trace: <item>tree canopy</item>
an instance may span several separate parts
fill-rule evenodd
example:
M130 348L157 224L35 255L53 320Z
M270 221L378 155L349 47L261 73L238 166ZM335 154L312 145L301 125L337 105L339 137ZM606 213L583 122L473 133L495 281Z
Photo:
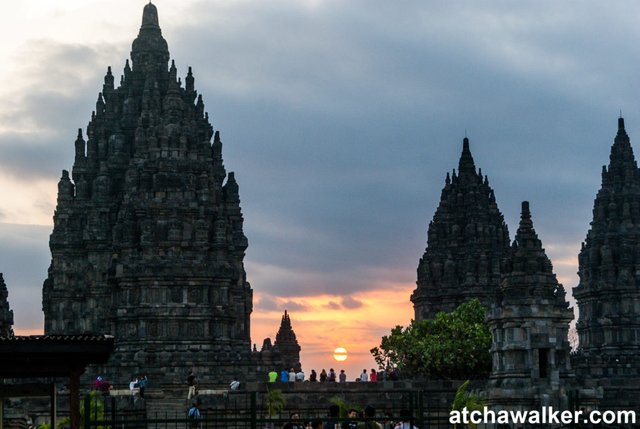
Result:
M379 347L372 348L371 352L380 368L387 370L394 368L405 374L423 375L429 378L452 379L473 379L487 377L491 369L491 359L490 355L491 335L485 320L486 310L476 298L462 304L450 313L439 312L434 319L419 321L412 321L408 327L396 326L388 336L383 336Z

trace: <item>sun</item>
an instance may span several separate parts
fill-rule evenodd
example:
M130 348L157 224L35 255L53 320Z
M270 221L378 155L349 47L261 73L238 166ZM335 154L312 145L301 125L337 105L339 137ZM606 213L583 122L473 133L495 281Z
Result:
M333 358L337 361L340 362L347 360L348 356L347 351L344 347L339 347L334 350Z

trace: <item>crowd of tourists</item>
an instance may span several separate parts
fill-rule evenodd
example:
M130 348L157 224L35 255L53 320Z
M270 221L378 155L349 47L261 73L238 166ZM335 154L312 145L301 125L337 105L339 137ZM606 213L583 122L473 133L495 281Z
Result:
M292 367L289 371L285 368L279 373L274 369L268 373L268 381L272 383L279 382L302 382L306 381L313 382L336 382L343 383L347 382L347 375L344 369L337 373L332 367L328 372L323 368L319 375L313 368L307 378L305 374L301 369L296 372ZM394 380L398 377L395 372L388 373L381 371L379 372L373 369L369 372L364 368L362 372L355 380L357 382L371 382L382 381L388 379Z

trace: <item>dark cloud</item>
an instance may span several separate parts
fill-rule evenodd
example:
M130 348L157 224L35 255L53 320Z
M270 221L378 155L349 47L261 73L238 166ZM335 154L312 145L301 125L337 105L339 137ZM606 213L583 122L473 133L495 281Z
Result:
M267 311L275 311L280 310L280 307L276 299L274 299L270 297L261 297L255 304L256 309Z
M340 298L339 302L332 300L328 301L323 307L330 310L339 310L348 309L346 310L361 308L364 304L360 301L350 296L345 296Z
M324 308L331 310L337 310L341 309L341 308L340 304L334 301L330 301L326 304L325 303Z
M607 163L619 109L623 109L632 143L640 139L637 68L633 58L640 56L640 30L633 18L640 12L640 5L629 1L612 4L588 1L580 6L555 1L523 2L504 8L503 2L403 2L402 8L390 2L356 0L352 1L294 2L198 2L172 20L170 6L160 6L160 21L181 75L193 64L197 87L223 140L226 169L237 173L249 247L246 260L248 278L262 297L255 307L272 312L298 303L287 303L287 297L320 294L343 297L373 288L390 289L415 282L415 269L426 244L426 228L437 206L446 173L456 167L466 129L476 163L487 174L512 236L517 228L521 201L530 200L536 229L560 275L578 282L570 262L588 230L594 196L600 184L600 166ZM0 134L0 169L22 178L58 177L60 169L72 167L74 131L87 123L107 65L120 70L130 44L66 44L35 40L25 51L22 73L32 84L18 90L0 118L6 129L33 127L37 132ZM342 309L346 298L336 298L325 305Z
M278 311L283 312L286 310L290 312L293 311L304 311L308 310L308 306L303 303L290 300L285 300L270 296L263 296L257 301L255 305L256 309L264 311Z
M359 308L363 306L362 302L352 297L348 296L342 298L342 307L346 308L347 309L354 309Z

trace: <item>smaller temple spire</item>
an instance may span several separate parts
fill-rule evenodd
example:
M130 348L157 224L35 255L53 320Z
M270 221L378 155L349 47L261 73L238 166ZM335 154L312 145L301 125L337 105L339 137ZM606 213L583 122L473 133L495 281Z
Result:
M194 91L194 79L191 66L189 66L188 69L188 73L185 80L185 88L188 93L190 93Z
M476 173L475 165L470 149L469 140L466 136L463 140L463 147L460 159L458 168L459 176L470 175L475 175Z
M86 143L84 139L83 140L82 129L78 127L78 132L77 137L75 143L75 161L77 162L81 162L85 157L85 147Z
M300 367L300 358L299 354L301 349L297 340L295 333L292 328L291 321L286 309L281 320L281 324L274 343L274 349L278 350L282 355L283 362L286 368L293 368L297 371Z

